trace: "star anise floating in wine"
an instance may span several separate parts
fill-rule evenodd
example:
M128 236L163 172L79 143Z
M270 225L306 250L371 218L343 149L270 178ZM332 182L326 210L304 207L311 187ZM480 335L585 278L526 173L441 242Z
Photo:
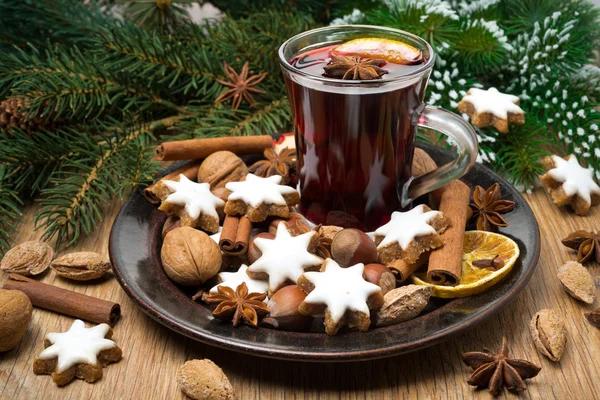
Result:
M217 286L218 293L211 293L203 298L209 305L216 307L213 311L214 317L223 320L232 320L233 326L237 326L241 323L256 327L260 318L266 316L269 312L267 306L263 301L266 297L266 293L248 293L248 289L246 283L242 283L234 290L225 286Z
M506 338L503 336L501 348L495 353L487 349L482 352L468 352L462 354L463 362L475 370L467 382L470 385L480 387L488 387L490 393L495 396L499 394L505 385L509 391L521 392L526 390L526 385L523 380L537 376L541 368L526 360L514 359L508 359L508 350Z
M499 184L496 183L487 189L487 190L480 186L476 186L473 196L473 203L469 204L473 213L473 218L476 218L476 226L478 230L490 231L496 227L504 227L508 226L508 222L503 218L501 214L505 214L513 210L515 206L514 201L504 200L501 199L501 189Z
M278 153L273 149L271 148L266 149L263 154L266 159L258 161L248 168L248 171L258 176L265 177L276 175L283 176L281 184L287 184L289 180L290 167L294 166L297 158L297 154L295 149L289 149L286 147Z
M588 232L583 230L579 230L570 234L564 239L562 241L563 245L578 251L578 262L583 263L593 260L600 264L600 234L592 232Z
M224 71L230 81L227 81L216 79L216 81L223 85L232 88L222 93L215 99L215 103L223 102L232 99L232 108L237 109L240 105L243 98L251 105L252 105L256 102L251 93L256 93L260 94L265 92L254 87L266 77L267 73L263 73L249 76L249 63L245 62L240 73L239 74L230 66L224 61Z
M386 63L386 60L347 56L337 56L333 55L330 62L323 68L328 76L345 80L366 80L381 79L381 76L389 72L380 67Z

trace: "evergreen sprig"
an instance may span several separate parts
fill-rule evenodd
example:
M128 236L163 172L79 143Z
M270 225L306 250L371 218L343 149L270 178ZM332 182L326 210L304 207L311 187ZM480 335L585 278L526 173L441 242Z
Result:
M7 250L12 242L12 234L17 230L17 223L21 214L22 201L20 199L17 192L11 188L10 180L8 177L8 167L0 163L0 214L2 217L0 220L0 254Z

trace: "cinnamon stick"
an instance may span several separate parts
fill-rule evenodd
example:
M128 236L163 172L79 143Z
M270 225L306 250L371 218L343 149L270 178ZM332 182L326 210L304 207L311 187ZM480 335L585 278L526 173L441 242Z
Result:
M162 181L167 180L173 180L178 181L180 175L184 175L187 178L191 180L196 180L199 168L203 160L191 160L180 167L176 169L172 172L161 178L153 184L144 189L143 194L146 199L153 204L157 204L161 202L160 197L158 194L158 188L157 184Z
M403 259L399 259L392 262L388 267L394 274L398 283L402 283L406 281L410 276L422 266L426 263L430 255L429 251L421 254L419 258L413 263L406 263Z
M440 209L451 222L450 226L442 235L444 242L444 246L433 251L430 256L427 277L429 281L435 284L442 285L455 286L460 283L462 272L463 241L468 214L467 210L470 198L470 190L467 185L460 181L456 180L444 186L440 201Z
M156 158L160 161L190 160L197 159L203 159L215 152L220 151L227 150L239 155L263 153L264 150L273 146L273 138L269 135L263 135L261 136L235 136L215 138L192 139L180 141L164 142L156 148Z
M241 255L246 253L248 248L250 235L252 230L252 224L246 216L239 217L235 216L227 215L224 222L220 238L219 245L222 252L231 255Z
M113 327L120 317L121 313L119 304L78 293L40 282L17 274L10 274L8 279L4 284L3 288L9 290L19 290L25 293L29 298L34 306L96 323L106 323Z

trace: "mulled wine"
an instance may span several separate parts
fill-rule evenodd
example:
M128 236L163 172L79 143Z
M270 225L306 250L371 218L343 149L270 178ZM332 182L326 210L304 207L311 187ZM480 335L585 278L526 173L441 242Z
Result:
M392 212L407 206L414 198L462 176L474 162L477 152L476 136L470 127L459 116L423 104L427 81L433 65L434 53L427 43L414 35L390 28L348 25L322 28L299 34L281 45L279 56L291 104L298 157L298 189L301 196L300 210L312 223L357 228L370 232L388 221ZM456 161L422 177L411 179L411 168L417 123L440 130L453 138L461 149Z

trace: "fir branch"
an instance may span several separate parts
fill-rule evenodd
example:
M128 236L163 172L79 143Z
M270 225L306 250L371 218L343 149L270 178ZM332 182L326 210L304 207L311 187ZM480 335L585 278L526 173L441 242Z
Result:
M114 28L106 28L101 35L97 36L98 53L102 55L101 61L106 68L111 70L128 72L130 76L134 75L139 79L145 81L148 87L160 87L171 92L180 93L186 95L216 97L221 86L214 80L222 67L222 63L215 62L214 51L207 46L188 44L184 45L172 37L163 35L158 32L146 30L125 21Z
M252 107L235 110L225 106L217 105L208 110L206 114L194 119L190 119L176 125L175 129L182 132L177 138L184 139L203 137L226 136L242 136L280 133L287 130L291 124L290 106L287 97L282 97L269 103L259 102Z
M193 3L201 3L200 1L190 0L119 0L118 3L123 4L122 12L125 17L138 25L151 29L156 29L167 32L171 32L176 25L187 22L190 18L186 6Z
M79 143L79 151L84 157L67 161L50 179L52 187L42 190L41 207L36 214L35 221L36 229L44 229L43 240L49 240L56 237L57 247L63 244L69 246L75 243L81 235L88 236L102 217L101 206L108 203L116 193L123 192L125 185L130 186L136 183L124 181L126 177L135 177L150 174L140 172L139 153L139 141L150 132L163 127L169 127L185 117L174 116L151 123L144 127L118 132L108 127L102 140L95 143ZM131 176L133 170L139 171Z
M20 216L22 215L22 202L19 197L17 192L10 183L10 179L8 177L8 167L0 163L0 214L2 217L0 220L0 256L9 248L12 242L12 237L16 230L16 226Z

